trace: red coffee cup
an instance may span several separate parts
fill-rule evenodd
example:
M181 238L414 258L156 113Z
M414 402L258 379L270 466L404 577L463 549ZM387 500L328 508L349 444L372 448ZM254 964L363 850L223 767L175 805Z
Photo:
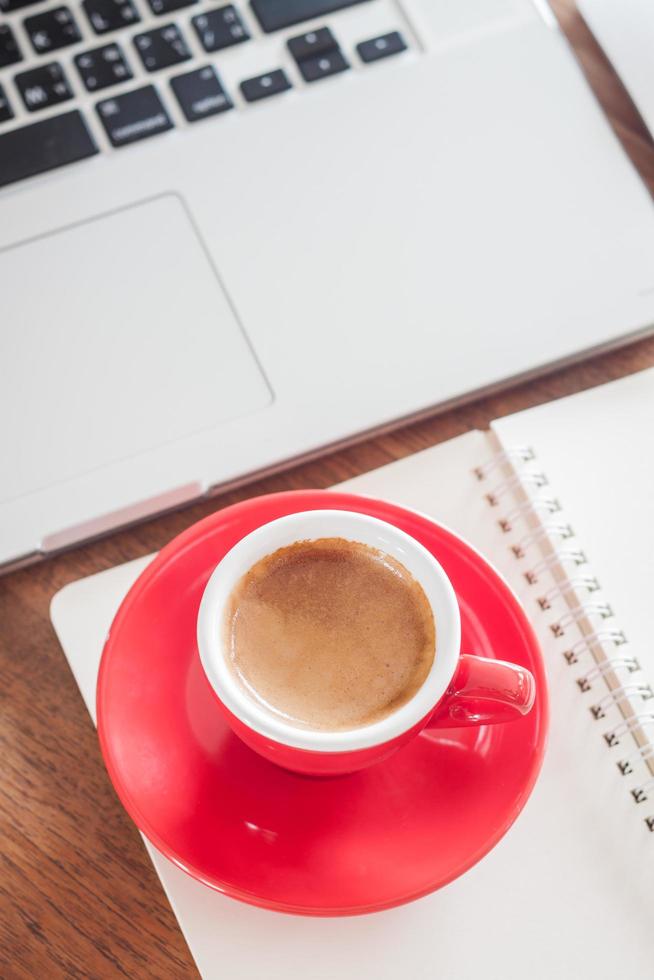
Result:
M440 564L420 543L391 524L363 514L336 510L321 510L288 515L256 529L238 542L217 565L205 588L198 613L197 634L201 661L219 706L234 732L251 748L278 765L303 774L326 776L354 772L387 757L427 727L455 727L509 722L529 713L535 698L535 682L531 673L518 665L461 653L460 611L452 585ZM334 536L367 545L393 556L420 583L431 606L436 626L436 654L428 676L412 698L387 717L368 725L344 731L315 730L294 726L250 696L236 677L228 661L223 625L227 601L240 578L261 558L292 543Z

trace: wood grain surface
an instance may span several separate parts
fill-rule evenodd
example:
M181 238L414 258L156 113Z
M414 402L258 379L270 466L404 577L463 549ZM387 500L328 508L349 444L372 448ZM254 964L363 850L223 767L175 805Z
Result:
M4 978L196 977L193 962L134 826L124 813L105 774L92 725L49 622L48 607L53 593L70 581L154 551L187 526L217 508L253 494L291 488L324 487L472 429L486 427L492 419L654 365L654 339L649 339L396 431L372 438L355 446L75 550L40 565L13 573L0 581L0 975ZM553 3L588 77L628 152L654 194L654 150L642 122L570 0L558 0Z

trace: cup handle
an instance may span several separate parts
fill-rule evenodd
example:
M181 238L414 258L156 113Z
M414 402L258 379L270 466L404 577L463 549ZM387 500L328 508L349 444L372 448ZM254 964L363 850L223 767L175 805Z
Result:
M535 679L529 670L508 662L468 655L462 655L453 678L443 697L436 707L426 727L458 727L500 723L519 719L530 711L534 703L536 692Z

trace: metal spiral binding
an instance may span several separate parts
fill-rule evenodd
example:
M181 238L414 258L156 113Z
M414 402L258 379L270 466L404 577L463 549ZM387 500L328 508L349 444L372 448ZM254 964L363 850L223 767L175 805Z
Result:
M588 634L571 646L568 650L563 652L563 657L570 666L577 663L580 655L584 652L589 652L593 644L600 644L611 641L614 646L621 646L627 643L627 638L623 631L618 629L601 629Z
M598 581L594 576L588 575L580 575L566 580L550 589L536 600L540 608L544 611L549 610L553 602L559 598L564 598L570 594L583 589L590 593L600 590L600 585Z
M488 474L504 463L513 462L527 462L532 460L536 457L532 448L525 446L523 447L513 447L510 449L499 453L485 464L474 468L473 472L479 481L484 480Z
M607 619L613 617L613 610L606 602L600 601L590 601L572 609L557 621L551 624L549 628L555 637L560 637L564 635L566 628L575 623L590 616L596 615L602 619Z
M643 784L642 785L631 790L631 794L637 804L646 801L648 798L647 791L654 788L654 777L652 777Z
M654 712L637 714L627 719L613 729L603 735L604 739L609 747L611 748L619 744L620 738L624 735L632 732L637 728L644 728L654 726Z
M630 775L634 773L633 765L639 761L646 760L654 757L654 747L649 743L640 747L637 752L617 763L618 769L622 775Z
M604 663L597 665L585 675L577 679L576 682L582 692L586 692L590 691L593 684L597 679L602 678L608 673L613 672L623 666L630 673L638 672L641 668L639 663L634 657L626 656L609 658Z
M547 479L545 474L537 472L531 472L523 474L518 474L506 480L493 491L486 494L486 499L491 506L497 506L504 495L520 485L527 484L539 488L547 485Z
M507 533L512 531L515 521L534 511L538 514L542 513L549 514L554 514L561 510L561 504L557 499L551 496L542 495L534 501L527 500L517 506L504 517L498 520L498 524L503 532Z
M654 692L648 684L642 684L636 682L622 685L614 689L597 703L589 708L590 712L594 719L598 720L606 717L606 710L618 703L622 701L626 701L637 695L643 700L648 700L654 696Z
M574 536L574 532L571 526L565 522L557 521L555 522L548 522L542 525L536 530L525 536L516 544L511 546L511 550L517 558L521 558L525 556L527 550L539 541L552 535L558 535L563 541Z
M590 707L590 713L596 720L603 719L611 709L617 709L624 716L621 722L602 736L610 748L619 744L622 737L628 734L635 742L637 749L617 762L617 767L622 776L631 776L638 765L646 764L652 776L629 790L637 804L654 797L654 742L645 740L644 729L654 727L654 711L636 711L635 702L654 699L654 691L650 685L630 678L642 669L636 657L627 653L601 659L598 651L610 644L616 648L627 644L627 638L621 629L610 626L592 627L593 619L607 620L614 616L611 606L601 599L578 600L576 592L593 593L600 590L600 582L591 574L566 575L564 580L558 580L557 570L567 566L580 567L587 564L586 554L574 543L556 547L552 539L565 541L574 537L574 529L564 521L547 519L562 510L559 500L549 493L528 494L525 487L540 489L548 485L547 475L523 465L536 460L536 453L529 447L516 447L499 453L487 463L474 469L474 475L481 482L500 466L514 472L484 496L490 506L497 507L504 497L517 490L523 490L527 499L521 501L496 521L503 533L513 532L517 520L529 524L538 517L538 527L524 536L509 548L517 559L523 559L529 550L540 543L548 542L553 551L544 555L523 574L527 582L533 586L545 575L555 578L555 584L543 591L536 601L540 609L548 611L557 600L564 600L569 609L548 627L555 638L562 638L573 625L582 635L562 653L569 666L575 664L586 653L594 664L576 682L581 692L588 692L598 680L608 687L606 694ZM643 818L648 830L654 833L654 813ZM627 681L614 687L620 669L629 675Z
M544 558L530 569L523 574L529 584L534 584L538 581L538 577L545 572L551 570L555 565L570 563L576 566L580 566L587 563L587 559L585 553L576 547L567 547L556 552Z

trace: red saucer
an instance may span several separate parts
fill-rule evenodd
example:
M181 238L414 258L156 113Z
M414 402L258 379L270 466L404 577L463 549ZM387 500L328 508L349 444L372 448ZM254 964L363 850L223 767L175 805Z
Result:
M124 806L148 839L173 862L208 886L252 904L283 911L317 915L344 915L383 909L409 901L441 887L471 867L497 843L521 811L533 787L542 762L547 724L546 682L537 641L521 607L504 582L477 553L428 519L390 504L343 493L304 491L259 497L220 511L188 529L164 548L135 583L118 611L103 652L97 691L98 731L107 769ZM538 694L534 710L522 720L503 725L425 732L386 761L349 776L318 780L285 772L247 749L223 722L200 665L195 638L196 616L203 588L216 563L241 537L263 523L292 512L323 508L360 511L393 523L418 539L439 559L453 582L462 611L463 651L513 661L529 668L537 678Z

